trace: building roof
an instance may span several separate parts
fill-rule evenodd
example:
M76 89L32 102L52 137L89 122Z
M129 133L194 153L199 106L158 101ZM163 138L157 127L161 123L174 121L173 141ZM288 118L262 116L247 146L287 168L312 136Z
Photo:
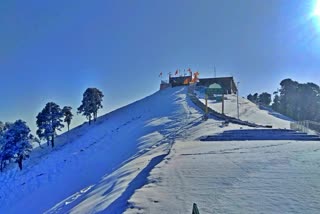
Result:
M232 92L237 92L237 88L235 83L233 77L218 77L214 78L200 78L199 81L199 85L205 86L208 87L213 84L215 83L220 85L225 91L225 93Z
M186 80L190 80L186 82L190 83L189 82L191 81L192 77L193 76L182 76L178 77L170 77L169 79L169 83L173 84L172 85L172 86L187 85L185 84Z

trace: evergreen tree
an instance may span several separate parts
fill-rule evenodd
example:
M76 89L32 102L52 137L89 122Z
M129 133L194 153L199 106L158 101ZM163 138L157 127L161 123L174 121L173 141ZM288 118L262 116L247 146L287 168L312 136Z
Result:
M23 160L29 157L29 153L31 152L32 148L31 142L32 138L32 135L30 135L30 130L29 128L24 121L20 120L17 120L17 121L9 126L2 134L1 139L2 145L0 155L1 153L1 160L0 167L1 171L2 171L6 164L12 160L13 160L18 163L20 170L22 170L22 164Z
M103 108L102 103L102 99L104 96L102 92L96 88L88 88L84 93L82 103L78 109L78 113L82 113L82 115L86 116L86 117L89 121L89 126L91 123L92 118L96 121L98 110L101 108Z
M298 82L294 81L293 81L290 79L285 79L281 81L280 86L281 84L280 95L280 113L282 113L292 118L295 118L295 115L300 111L298 103L298 98L297 100L298 94L298 86L299 86Z
M2 171L5 166L6 163L10 161L11 157L12 156L8 156L8 155L5 151L6 142L4 134L8 129L11 124L9 123L4 123L0 121L0 171Z
M62 111L59 106L53 102L48 102L50 103L47 103L44 109L38 114L36 123L38 127L37 134L38 135L40 139L46 139L49 146L49 142L51 141L51 146L54 147L54 141L56 134L56 130L62 131L61 130L64 126L62 123L62 119L61 119L64 115Z
M277 91L273 93L274 95L273 103L272 104L272 108L274 111L278 111L279 113L280 109L280 98L278 94L278 91Z
M299 84L298 91L298 95L297 95L299 111L296 114L297 121L298 120L319 120L319 109L320 111L319 101L320 91L319 86L313 83L308 83L304 84Z
M258 99L259 101L258 96L259 96L258 93L255 93L252 98L252 102L257 103L258 103Z
M268 92L263 92L263 93L259 95L258 100L259 100L259 104L266 106L269 106L271 102L271 94L267 93Z
M1 134L4 130L5 129L5 125L1 120L0 123L0 136Z
M3 164L2 163L4 158L2 157L4 156L3 152L3 148L5 143L4 138L5 126L3 122L1 120L0 122L0 170L1 172L3 168Z
M73 117L73 115L71 111L72 109L73 108L69 106L65 106L62 110L63 113L65 118L64 117L64 122L68 123L67 124L68 130L69 132L69 126L70 128L71 121Z
M247 97L247 99L250 101L254 103L258 103L258 97L259 99L258 95L259 97L258 93L253 94L255 95L249 94Z
M273 109L279 112L296 120L307 120L320 121L320 90L319 86L313 83L309 83L303 84L297 82L290 79L286 79L280 82L281 87L280 92L280 96L276 93L274 98Z

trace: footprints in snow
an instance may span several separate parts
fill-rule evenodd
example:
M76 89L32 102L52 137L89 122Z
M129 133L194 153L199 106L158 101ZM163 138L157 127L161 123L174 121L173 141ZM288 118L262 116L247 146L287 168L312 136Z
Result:
M142 118L141 114L140 116L134 117L130 120L124 123L118 127L112 130L111 129L111 133L118 132L122 127L123 129L123 127L128 125L134 121Z

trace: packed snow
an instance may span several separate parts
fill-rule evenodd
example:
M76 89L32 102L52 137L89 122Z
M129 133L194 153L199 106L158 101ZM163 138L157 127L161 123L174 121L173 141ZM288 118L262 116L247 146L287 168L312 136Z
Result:
M227 127L223 122L210 118L204 122L202 118L203 112L189 100L186 87L177 87L160 91L139 101L98 118L97 123L91 126L85 124L57 138L57 147L52 150L48 148L37 148L26 162L23 171L13 167L0 174L0 213L160 213L191 213L192 203L197 203L201 214L209 213L319 213L320 187L320 143L316 141L271 140L231 141L199 141L204 136L217 134L229 130L256 129L229 123ZM285 118L277 117L270 111L262 110L242 100L242 111L240 119L258 123L269 124L274 127L288 128L289 121ZM236 111L231 107L225 111L231 116L236 116ZM220 104L212 104L212 108ZM232 95L229 100L233 102Z
M189 213L193 203L197 203L201 214L208 213L319 213L320 207L319 203L320 197L320 142L284 141L227 141L202 142L197 139L205 134L219 132L222 128L212 120L208 121L193 127L183 136L179 137L171 150L170 155L153 170L149 178L150 182L135 193L129 202L136 206L132 209L127 209L126 213ZM231 124L231 129L239 129L240 127Z

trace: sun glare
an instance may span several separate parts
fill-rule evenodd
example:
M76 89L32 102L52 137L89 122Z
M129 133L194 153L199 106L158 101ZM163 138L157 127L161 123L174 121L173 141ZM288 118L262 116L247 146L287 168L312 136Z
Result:
M314 5L313 14L311 15L318 17L316 18L320 18L320 0L316 0Z

